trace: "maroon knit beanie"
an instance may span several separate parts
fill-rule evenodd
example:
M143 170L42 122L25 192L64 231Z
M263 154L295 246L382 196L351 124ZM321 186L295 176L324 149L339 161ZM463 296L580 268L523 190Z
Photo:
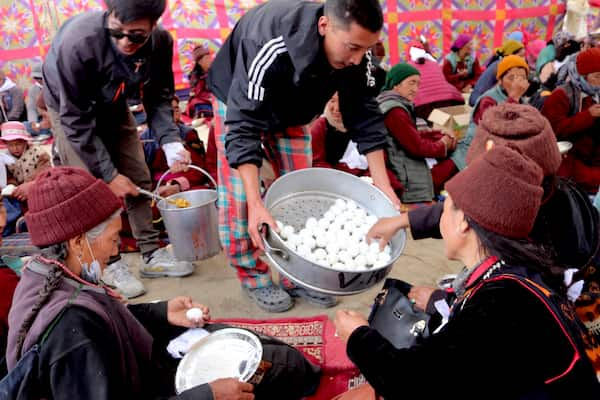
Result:
M517 147L524 154L536 162L542 169L544 176L550 176L555 175L561 163L561 158L553 130L547 119L535 108L527 105L511 103L503 103L487 110L480 121L466 156L467 164L495 145L504 145L511 143Z
M583 76L595 72L600 72L600 48L592 48L579 53L576 59L576 67L579 74Z
M29 210L25 216L32 243L39 247L43 247L63 242L87 231L108 219L111 215L121 207L121 202L112 192L106 183L95 178L83 169L72 167L56 167L47 170L38 175L30 189L28 197Z
M456 206L483 228L506 237L520 239L526 238L532 229L541 203L543 192L541 185L543 177L542 170L534 161L520 153L519 149L509 144L508 146L495 146L480 157L476 159L465 169L448 181L445 186Z

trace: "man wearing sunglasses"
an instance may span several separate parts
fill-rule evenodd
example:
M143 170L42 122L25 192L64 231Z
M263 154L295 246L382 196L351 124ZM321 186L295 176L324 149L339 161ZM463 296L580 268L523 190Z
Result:
M376 83L372 75L373 61L367 50L376 44L384 22L379 0L326 0L324 5L318 2L291 0L278 0L265 3L248 11L240 20L218 53L209 71L208 85L219 101L213 105L219 169L220 235L230 265L235 267L244 290L259 307L271 312L281 312L293 307L292 297L301 297L321 307L332 307L336 299L283 282L283 288L273 285L267 264L258 257L263 247L258 227L265 223L277 230L275 221L261 201L259 172L264 152L278 174L312 166L310 137L305 126L323 112L325 105L335 92L339 92L339 102L344 124L358 147L359 152L366 155L373 181L399 207L400 203L389 182L383 156L387 133L372 90Z
M166 249L159 249L158 232L152 225L152 216L149 197L139 195L138 187L151 190L151 181L133 117L127 106L127 98L141 94L149 125L166 154L169 165L173 170L183 169L190 160L189 154L184 148L173 120L171 103L174 93L172 62L173 41L169 33L156 25L165 8L166 0L105 0L108 11L93 11L78 15L65 22L54 38L43 67L44 95L52 122L55 145L55 160L57 164L81 166L108 184L115 194L124 199L132 231L143 256L140 272L143 277L172 276L184 276L193 273L193 264L175 260ZM127 266L120 260L110 265L104 277L129 298L144 293L143 285L128 273Z

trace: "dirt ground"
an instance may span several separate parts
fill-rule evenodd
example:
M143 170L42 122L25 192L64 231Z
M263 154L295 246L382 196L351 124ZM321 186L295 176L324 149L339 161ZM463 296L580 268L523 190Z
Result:
M337 308L353 309L367 314L374 298L382 285L383 281L370 289L358 295L340 297L338 305L330 309L318 308L300 299L292 309L284 313L272 314L261 310L248 299L241 289L233 268L229 267L223 253L212 258L196 263L196 270L193 275L183 278L171 278L141 279L148 291L145 295L132 300L132 302L143 302L168 299L178 295L188 295L210 307L213 318L269 318L296 317L326 314L332 317ZM443 254L443 244L441 240L430 239L416 241L409 239L403 253L397 261L389 276L398 278L415 284L432 285L443 275L456 272L461 268L458 263L446 260ZM139 254L127 254L126 258L129 262L133 273L138 274ZM277 274L273 273L276 280Z

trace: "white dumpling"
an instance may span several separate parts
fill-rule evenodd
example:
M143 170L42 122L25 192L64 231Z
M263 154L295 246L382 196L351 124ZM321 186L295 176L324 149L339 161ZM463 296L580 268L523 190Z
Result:
M340 260L343 264L345 268L345 269L350 270L355 269L356 265L353 259L351 258L346 258L342 260Z
M316 257L313 252L313 254L314 260L310 260L314 263L324 267L330 268L330 264L328 263L326 259Z
M391 249L390 245L386 245L383 251L383 253L385 253L389 255L391 255Z
M375 224L378 220L378 219L376 216L372 215L368 215L365 219L365 223L370 227Z
M357 224L355 220L351 218L345 221L343 226L344 230L346 230L350 232L352 232L357 228Z
M301 244L297 246L297 253L301 256L307 258L308 258L312 257L312 253L311 250L306 244L302 243Z
M326 248L325 248L328 254L335 254L336 256L337 257L340 250L340 247L336 241L329 241L326 246Z
M335 263L337 264L332 265L332 268L336 270L343 270L345 269L345 265L340 262Z
M349 242L353 245L354 245L358 246L361 242L362 241L362 237L361 236L356 234L356 231L354 231L349 237Z
M369 252L375 254L380 254L379 241L375 240L376 241L372 241L369 246Z
M330 265L334 266L333 265L339 261L337 252L333 253L327 253L327 255L326 259Z
M342 230L342 226L337 224L332 224L327 232L328 237L330 241L336 241L339 234Z
M380 264L387 265L391 259L391 257L388 253L382 252L380 253L379 253L376 264Z
M318 226L318 222L316 218L312 217L311 217L307 219L305 224L306 228L313 230Z
M289 239L291 236L295 234L295 231L293 227L289 225L285 225L287 226L284 226L281 232L281 236L285 239Z
M367 266L367 260L365 256L363 255L357 255L359 256L355 257L354 262L356 266L356 268L361 269L365 269Z
M300 230L299 235L303 238L309 237L313 237L313 235L312 230L311 230L307 228L304 228Z
M362 221L360 222L366 221L367 215L366 211L364 209L360 208L353 210L353 217L356 219Z
M348 250L340 250L338 253L338 258L342 263L343 261L343 260L348 258L352 258L347 251Z
M361 241L358 246L359 246L359 254L364 255L366 256L369 251L369 244L363 241Z
M326 212L325 212L322 219L324 219L328 221L333 221L335 218L337 214L332 210L334 209L330 209Z
M326 230L328 230L331 222L331 220L324 217L320 219L319 219L317 224L319 228L325 231Z
M326 259L327 257L327 253L324 249L320 248L317 248L314 252L315 257L318 259Z
M313 249L316 247L316 243L315 239L311 236L309 237L303 237L302 239L302 243L312 250Z
M346 205L346 209L351 210L349 211L353 211L358 208L359 208L358 204L355 201L351 200L347 200Z
M321 232L315 236L316 245L321 248L325 248L329 242L326 232Z
M347 208L347 202L343 199L336 199L335 204L339 209L344 210Z
M286 243L289 245L294 247L295 248L299 246L302 242L302 238L299 235L292 233L287 239Z
M365 256L367 263L367 265L374 265L377 263L378 257L378 253L376 253L368 252Z
M353 244L348 246L347 247L347 251L350 256L350 257L354 258L358 256L360 251L359 252L359 248L358 244Z
M344 222L353 220L354 213L351 211L346 211L341 215L343 218Z

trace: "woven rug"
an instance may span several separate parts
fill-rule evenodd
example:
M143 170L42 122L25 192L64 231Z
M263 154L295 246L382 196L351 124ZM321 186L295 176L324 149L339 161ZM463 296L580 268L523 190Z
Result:
M226 319L214 321L250 330L274 337L300 350L309 360L322 368L321 383L316 393L306 400L328 400L340 393L354 387L364 381L358 370L346 356L345 344L334 335L335 327L325 314L313 317L257 320L245 319Z
M2 244L0 247L0 255L5 255L18 256L20 257L30 255L36 253L40 250L31 243L29 233L24 232L22 233L15 233L9 236L2 238Z

